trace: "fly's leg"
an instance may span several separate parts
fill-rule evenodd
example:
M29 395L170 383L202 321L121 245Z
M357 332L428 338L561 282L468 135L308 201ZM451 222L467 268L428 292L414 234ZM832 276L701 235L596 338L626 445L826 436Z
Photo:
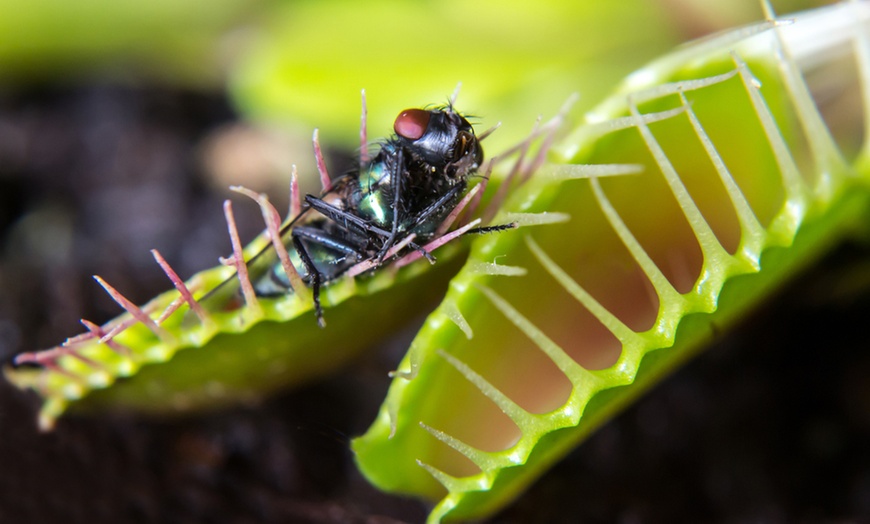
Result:
M421 246L415 243L411 242L407 246L417 251L424 257L433 265L436 261L435 257L432 255L425 249Z
M481 234L504 231L512 229L516 229L518 227L517 223L513 222L513 223L504 224L492 226L488 226L472 228L465 232L465 235L472 234Z
M319 327L324 328L326 324L323 317L323 313L320 301L320 289L322 281L322 276L315 266L301 240L294 232L293 237L293 245L306 268L311 278L312 292L316 318Z
M404 172L403 163L403 150L400 148L398 152L396 162L390 175L390 184L394 187L392 207L393 209L393 220L391 232L378 254L377 259L378 264L382 264L384 256L395 243L398 232L398 226L401 220L400 213L400 207L402 195L402 185Z
M422 211L415 218L411 229L423 223L432 215L438 211L466 188L463 184L457 184L435 202L430 205Z
M299 257L307 272L312 290L313 301L318 324L322 329L326 325L320 300L320 290L325 281L334 278L343 273L346 269L332 273L328 271L326 275L318 269L307 248L303 242L303 240L342 254L346 257L353 257L357 262L364 257L352 244L352 239L345 239L339 238L314 228L303 226L297 226L291 232L293 245Z
M315 196L308 194L305 198L306 203L311 207L339 225L344 229L355 233L364 235L368 233L374 234L383 237L389 237L390 232L373 225L367 221L332 205Z
M293 231L293 236L300 237L344 254L348 256L353 256L358 259L363 258L363 254L351 245L340 239L314 228L302 226L297 226Z

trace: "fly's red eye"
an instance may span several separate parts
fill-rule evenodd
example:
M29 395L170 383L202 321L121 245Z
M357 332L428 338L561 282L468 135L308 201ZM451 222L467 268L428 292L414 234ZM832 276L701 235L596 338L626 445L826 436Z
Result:
M419 109L408 109L401 112L394 122L394 130L397 135L410 140L417 140L423 136L427 128L431 114L427 111Z

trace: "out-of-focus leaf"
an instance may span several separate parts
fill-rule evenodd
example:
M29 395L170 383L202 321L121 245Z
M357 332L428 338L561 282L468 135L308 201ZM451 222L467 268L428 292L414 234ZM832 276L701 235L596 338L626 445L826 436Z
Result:
M119 78L157 78L166 81L196 85L217 85L221 79L223 66L228 59L227 50L220 45L220 38L230 26L237 24L263 3L238 0L163 0L145 1L123 0L83 0L77 1L55 0L0 0L0 68L2 81L65 80L112 76Z
M554 113L572 91L581 93L580 109L603 96L622 75L678 42L669 21L670 11L655 3L642 0L611 2L579 2L552 0L507 3L491 0L470 3L457 0L426 2L340 0L331 2L291 2L275 12L233 80L233 91L243 112L260 120L301 119L323 128L325 134L354 145L355 129L348 126L348 115L358 114L360 89L367 90L373 136L383 136L398 110L427 103L444 103L458 82L462 82L459 109L483 117L487 126L502 120L506 124L487 142L488 150L497 150L525 135L538 115Z

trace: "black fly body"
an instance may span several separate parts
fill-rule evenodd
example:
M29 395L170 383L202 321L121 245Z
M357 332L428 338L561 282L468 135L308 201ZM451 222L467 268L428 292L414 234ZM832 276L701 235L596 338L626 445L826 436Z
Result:
M394 121L394 135L383 142L375 155L357 169L334 180L321 196L305 195L302 211L281 229L281 239L288 252L290 261L305 283L312 288L316 317L321 326L325 326L320 300L320 289L326 283L342 276L358 264L367 263L374 270L386 261L416 251L433 263L434 258L423 246L435 237L439 227L458 204L466 191L468 178L476 172L483 162L483 150L471 124L450 105L434 109L409 109L402 111ZM277 262L273 249L266 248L247 263L256 296L273 298L293 291L283 264ZM505 230L515 226L510 224L472 229L476 233Z

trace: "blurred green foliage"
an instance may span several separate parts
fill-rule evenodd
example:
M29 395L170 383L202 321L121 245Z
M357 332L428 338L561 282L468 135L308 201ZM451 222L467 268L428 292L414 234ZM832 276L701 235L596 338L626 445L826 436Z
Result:
M243 114L258 121L285 124L295 121L307 128L319 126L330 141L355 146L360 89L368 90L372 138L385 135L396 112L404 107L445 102L458 82L464 83L458 108L481 117L486 128L502 120L504 127L488 143L491 152L523 136L539 114L552 114L573 91L581 95L578 114L604 96L623 75L686 39L761 17L757 1L623 0L616 2L552 0L526 2L435 0L415 2L396 0L266 1L206 0L136 2L131 0L0 0L0 70L5 83L86 81L106 78L217 88L228 78L234 99ZM782 0L774 5L782 13L830 2L815 0Z
M159 81L175 84L210 86L221 85L222 41L229 29L244 22L255 10L265 8L265 3L240 0L155 0L146 2L130 0L27 0L0 0L0 69L4 83L62 83L108 77L117 80L136 80Z

